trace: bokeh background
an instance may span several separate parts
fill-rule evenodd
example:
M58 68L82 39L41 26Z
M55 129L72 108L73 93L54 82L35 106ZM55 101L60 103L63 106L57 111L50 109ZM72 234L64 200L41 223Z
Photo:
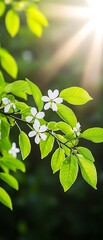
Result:
M84 87L93 96L94 100L84 106L72 107L75 112L83 130L94 126L103 127L103 78L102 43L100 49L97 41L93 49L93 44L97 34L94 30L90 32L85 36L85 32L76 37L84 27L88 20L83 17L76 16L76 12L72 13L73 8L82 7L86 6L86 0L42 0L38 5L43 12L47 17L49 21L49 27L44 29L42 38L38 39L30 32L26 25L24 16L21 14L21 27L17 36L13 39L10 37L5 28L3 16L0 21L0 43L2 47L7 48L15 58L19 67L18 79L23 79L28 78L39 86L45 95L48 89L56 89L60 90L72 86L77 86ZM95 144L82 140L81 144L87 147L92 151L96 161L96 166L98 174L98 187L96 191L86 184L80 173L76 182L68 192L64 193L58 178L58 173L53 176L50 164L51 154L42 161L40 157L40 152L37 146L32 141L32 151L29 157L25 160L26 168L26 174L17 172L17 177L20 183L20 188L18 192L9 188L7 189L12 197L14 208L13 212L1 205L0 206L0 240L7 240L11 239L20 240L43 240L82 239L85 237L92 239L103 239L103 144ZM50 110L46 119L58 120L58 117ZM11 82L13 79L3 72L7 81ZM14 134L11 138L15 139ZM76 47L77 41L79 45Z

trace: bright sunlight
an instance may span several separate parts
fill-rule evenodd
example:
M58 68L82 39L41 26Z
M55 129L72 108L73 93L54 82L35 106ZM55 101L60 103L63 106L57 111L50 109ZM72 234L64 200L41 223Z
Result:
M90 49L88 49L88 55L84 58L87 58L82 78L84 87L88 88L99 85L99 82L101 78L102 56L103 34L103 0L83 0L77 5L77 1L74 1L74 5L71 0L68 5L67 1L59 3L61 4L55 3L49 3L44 6L43 10L50 21L54 21L55 24L59 19L60 26L57 30L56 34L58 41L58 45L52 56L48 60L44 65L41 71L45 72L45 81L51 81L56 74L66 65L74 54L78 51L80 52L80 48L82 47L84 43L84 48L88 46L86 40L90 34L92 42ZM68 34L64 40L63 36L65 36L65 31ZM81 27L76 28L77 24ZM64 24L60 23L64 20ZM71 25L70 32L68 30ZM62 43L60 42L63 38Z

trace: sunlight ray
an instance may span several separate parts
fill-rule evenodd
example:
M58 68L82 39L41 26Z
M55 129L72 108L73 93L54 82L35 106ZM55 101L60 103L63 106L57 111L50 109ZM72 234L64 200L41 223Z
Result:
M42 72L46 73L45 74L45 81L50 81L57 73L70 58L78 49L80 45L83 41L88 35L91 31L92 30L92 26L88 23L78 32L70 39L67 39L61 47L59 47L55 54L51 57L50 58L44 67L42 68Z
M45 3L47 4L43 4L42 9L43 11L49 19L60 19L58 20L67 19L79 19L84 20L82 19L87 19L88 13L88 6L87 8L85 7L74 6L65 4L59 4L47 3L49 4Z
M83 83L83 87L85 87L87 89L93 88L92 89L93 92L94 87L95 89L100 87L99 83L100 79L101 72L102 66L102 53L103 37L101 31L97 31L94 36L94 41L92 46L91 49L90 53L88 57L87 62L85 69Z

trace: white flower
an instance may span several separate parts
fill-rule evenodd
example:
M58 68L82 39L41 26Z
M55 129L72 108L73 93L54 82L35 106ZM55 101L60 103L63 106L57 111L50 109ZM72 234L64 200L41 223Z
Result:
M32 116L27 116L26 119L27 122L31 122L34 118L41 119L45 116L44 112L37 112L37 110L34 106L33 109L32 107L30 111Z
M29 132L28 136L30 137L34 137L35 135L35 143L38 144L40 143L40 138L45 141L47 137L45 133L44 135L44 133L47 129L46 125L44 125L40 126L40 123L36 118L33 125L34 130L30 132Z
M48 102L44 105L44 109L47 110L50 108L52 108L53 111L57 111L58 108L57 107L56 103L62 103L63 101L63 99L59 97L58 98L59 92L57 89L53 91L52 90L48 90L48 96L43 96L42 99L44 102Z
M21 152L20 151L19 148L16 148L16 143L14 141L12 144L11 150L10 148L9 153L13 155L13 157L17 158L15 157L17 157L17 153Z
M4 97L2 100L3 104L5 105L4 110L5 113L9 112L10 108L11 108L15 109L16 107L17 106L8 99L9 98Z
M81 126L79 122L75 125L77 126L73 128L73 129L77 136L81 135L80 134L81 128Z

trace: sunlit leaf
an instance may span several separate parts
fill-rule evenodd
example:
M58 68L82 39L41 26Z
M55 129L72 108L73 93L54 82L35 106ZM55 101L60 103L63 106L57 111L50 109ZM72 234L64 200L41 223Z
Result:
M2 1L0 1L0 17L4 14L5 10L6 7L4 2Z
M11 36L11 37L15 37L15 36L17 33L19 29L20 24L20 20L18 14L12 9L10 9L7 13L5 19L5 24L8 31Z
M11 209L12 211L12 202L10 197L6 191L2 188L0 186L0 202L6 206L7 207Z
M84 147L78 147L77 149L80 154L83 155L84 158L89 160L93 162L95 161L93 156L90 150Z
M77 123L77 119L73 111L68 107L62 104L57 104L58 108L57 113L62 119L72 127L75 127Z
M81 105L86 103L91 100L92 100L92 99L88 93L88 92L83 89L79 87L71 87L66 89L65 89L61 91L60 96L61 97L66 101L71 104L77 105Z
M88 140L91 140L92 142L99 143L103 142L103 128L93 127L95 128L90 128L86 130L82 133L81 132L80 137L84 138Z
M19 187L18 184L17 180L12 176L10 174L4 173L0 173L0 178L4 181L9 185L15 189L18 190Z
M64 161L60 170L60 181L63 187L64 191L66 191L72 186L76 179L78 174L78 163L77 159L74 155L70 155L72 156L66 158Z
M93 162L89 160L84 158L83 156L78 154L78 157L81 170L82 175L85 181L95 189L96 189L97 181L97 174L95 166Z
M19 137L19 144L22 156L23 160L24 159L30 154L31 148L30 140L29 139L25 132L21 131Z
M17 76L18 69L15 59L7 52L8 51L2 48L0 48L0 52L1 64L4 69L8 74L14 78L18 77Z
M53 171L53 173L57 172L61 167L64 159L65 157L64 150L61 148L57 148L59 149L55 149L57 150L53 153L51 161L51 167Z
M27 79L25 80L27 81L29 88L30 86L31 93L33 96L35 102L37 106L39 111L43 108L43 102L41 98L42 98L42 94L39 88L33 83Z
M52 151L54 143L54 137L48 133L46 133L47 137L46 141L41 140L43 139L40 140L40 144L41 158L43 159L44 158Z

